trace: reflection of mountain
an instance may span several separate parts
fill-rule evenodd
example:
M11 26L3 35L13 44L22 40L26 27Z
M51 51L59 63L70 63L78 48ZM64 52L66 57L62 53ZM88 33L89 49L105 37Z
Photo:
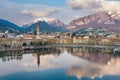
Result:
M68 53L72 53L72 55L80 58L86 59L90 61L103 64L107 64L109 60L110 62L111 58L115 57L109 54L105 54L106 52L105 53L101 50L93 49L88 49L74 48L69 48L67 49ZM59 48L42 48L38 50L26 51L14 51L4 52L0 52L0 59L1 57L3 61L7 61L17 59L17 60L21 60L24 53L25 54L31 54L29 53L34 54L32 55L38 58L38 56L44 55L51 54L58 56L63 50L62 50Z
M102 50L92 49L82 49L78 48L80 49L76 48L72 48L71 53L72 55L77 57L81 58L94 62L102 64L107 64L108 62L109 61L111 60L109 59L116 57L112 55L107 53L102 52Z
M85 65L82 65L74 66L68 69L67 74L69 75L73 75L77 77L79 79L83 77L95 78L96 77L102 78L103 76L110 75L120 75L120 68L119 70L120 64L120 59L116 60L117 59L113 59L115 60L117 64L113 64L109 65L110 64L103 65L93 64L89 63Z
M95 78L96 77L102 78L103 76L110 75L120 75L120 58L111 58L111 59L108 63L104 65L100 65L95 63L94 64L89 62L90 63L85 64L87 65L82 65L74 66L68 69L67 74L69 75L73 75L77 77L79 79L83 77Z
M120 57L118 56L114 56L112 55L99 52L99 49L97 53L96 50L93 50L93 53L90 52L90 54L87 50L83 49L77 49L75 48L71 50L72 52L71 54L77 57L82 58L88 61L86 62L88 63L82 64L78 64L69 68L67 72L68 75L73 75L77 77L79 79L84 78L82 77L87 77L92 78L92 79L97 77L102 78L103 76L110 75L120 75L120 68L119 70L120 66ZM94 62L96 63L93 63ZM102 64L99 64L100 63Z

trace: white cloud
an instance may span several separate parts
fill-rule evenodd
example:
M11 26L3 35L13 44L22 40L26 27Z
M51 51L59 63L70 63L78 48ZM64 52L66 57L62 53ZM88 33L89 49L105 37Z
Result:
M63 7L55 7L44 5L38 4L40 5L36 4L24 3L25 4L14 3L7 0L0 0L0 18L8 20L18 25L22 26L22 25L31 23L32 21L36 19L45 17L50 18L56 18L60 20L65 23L69 23L70 21L79 17L82 17L90 14L95 13L102 10L119 9L120 3L120 2L116 1L117 2L113 1L97 0L67 0L67 2L68 6L72 9L70 9L66 7L62 8ZM71 10L73 9L80 9L78 10Z
M51 18L43 17L41 18L37 18L34 20L33 21L34 23L38 21L46 21L47 22L56 20L56 18Z
M28 10L26 9L22 11L22 15L23 14L34 17L43 17L51 15L57 12L56 10L47 8L48 9L42 10Z
M69 8L76 10L77 8L77 10L88 9L101 10L120 10L119 8L120 4L120 1L116 1L112 0L114 1L102 0L67 0L67 5L68 3Z
M18 25L22 26L24 24L30 23L35 19L37 18L50 16L55 15L53 14L57 13L57 9L54 9L54 7L51 7L43 5L29 4L30 3L22 4L23 5L16 3L10 2L6 0L0 0L1 4L0 2L0 17L1 19L5 19Z
M100 3L102 1L94 0L67 0L68 6L73 9L84 9L97 8L101 7L101 5L97 3Z

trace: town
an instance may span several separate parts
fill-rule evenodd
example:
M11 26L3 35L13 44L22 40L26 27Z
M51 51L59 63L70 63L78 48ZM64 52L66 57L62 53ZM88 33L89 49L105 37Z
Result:
M82 30L78 32L68 32L60 33L62 32L48 33L42 33L40 30L40 25L39 20L36 24L37 28L36 32L36 36L35 34L31 32L18 35L16 35L12 33L12 34L7 31L4 33L0 33L0 49L9 48L21 48L23 46L28 46L32 45L37 46L43 45L56 44L82 44L97 45L95 44L100 45L112 45L119 46L120 42L120 34L112 33L113 32L109 33L108 33L104 30L106 29L96 29L90 28Z

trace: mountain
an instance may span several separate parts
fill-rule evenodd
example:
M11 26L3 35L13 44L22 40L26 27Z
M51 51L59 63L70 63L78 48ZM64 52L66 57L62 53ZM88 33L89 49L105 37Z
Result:
M66 32L67 30L62 28L56 27L53 26L44 21L40 21L40 31L43 32L49 33L54 32ZM30 32L36 32L36 27L37 29L36 23L38 22L34 23L31 25L26 27L25 30L25 31Z
M26 30L31 32L32 30L32 32L35 31L36 31L36 24L39 20L40 22L41 32L49 32L47 33L52 32L65 32L69 30L66 29L66 25L59 20L54 18L49 18L51 19L47 18L43 18L41 19L37 19L32 22L32 23L24 25L22 28L26 29Z
M110 32L120 33L119 29L120 31L120 11L105 11L107 12L102 12L95 14L90 15L80 18L73 20L68 24L67 29L71 30L72 31L77 31L81 29L92 28L96 28L100 29L98 28L105 29Z
M66 25L59 20L58 19L55 19L46 21L49 25L56 27L59 27L64 28L68 25Z
M4 32L7 31L11 33L15 33L18 34L22 32L23 31L22 28L21 28L15 24L6 20L2 19L0 19L0 32Z

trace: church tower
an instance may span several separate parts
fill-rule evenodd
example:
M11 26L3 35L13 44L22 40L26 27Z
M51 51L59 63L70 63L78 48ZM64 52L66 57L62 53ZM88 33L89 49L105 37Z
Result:
M37 25L37 31L36 29L37 33L36 39L41 39L40 34L40 21L38 21L36 27Z

